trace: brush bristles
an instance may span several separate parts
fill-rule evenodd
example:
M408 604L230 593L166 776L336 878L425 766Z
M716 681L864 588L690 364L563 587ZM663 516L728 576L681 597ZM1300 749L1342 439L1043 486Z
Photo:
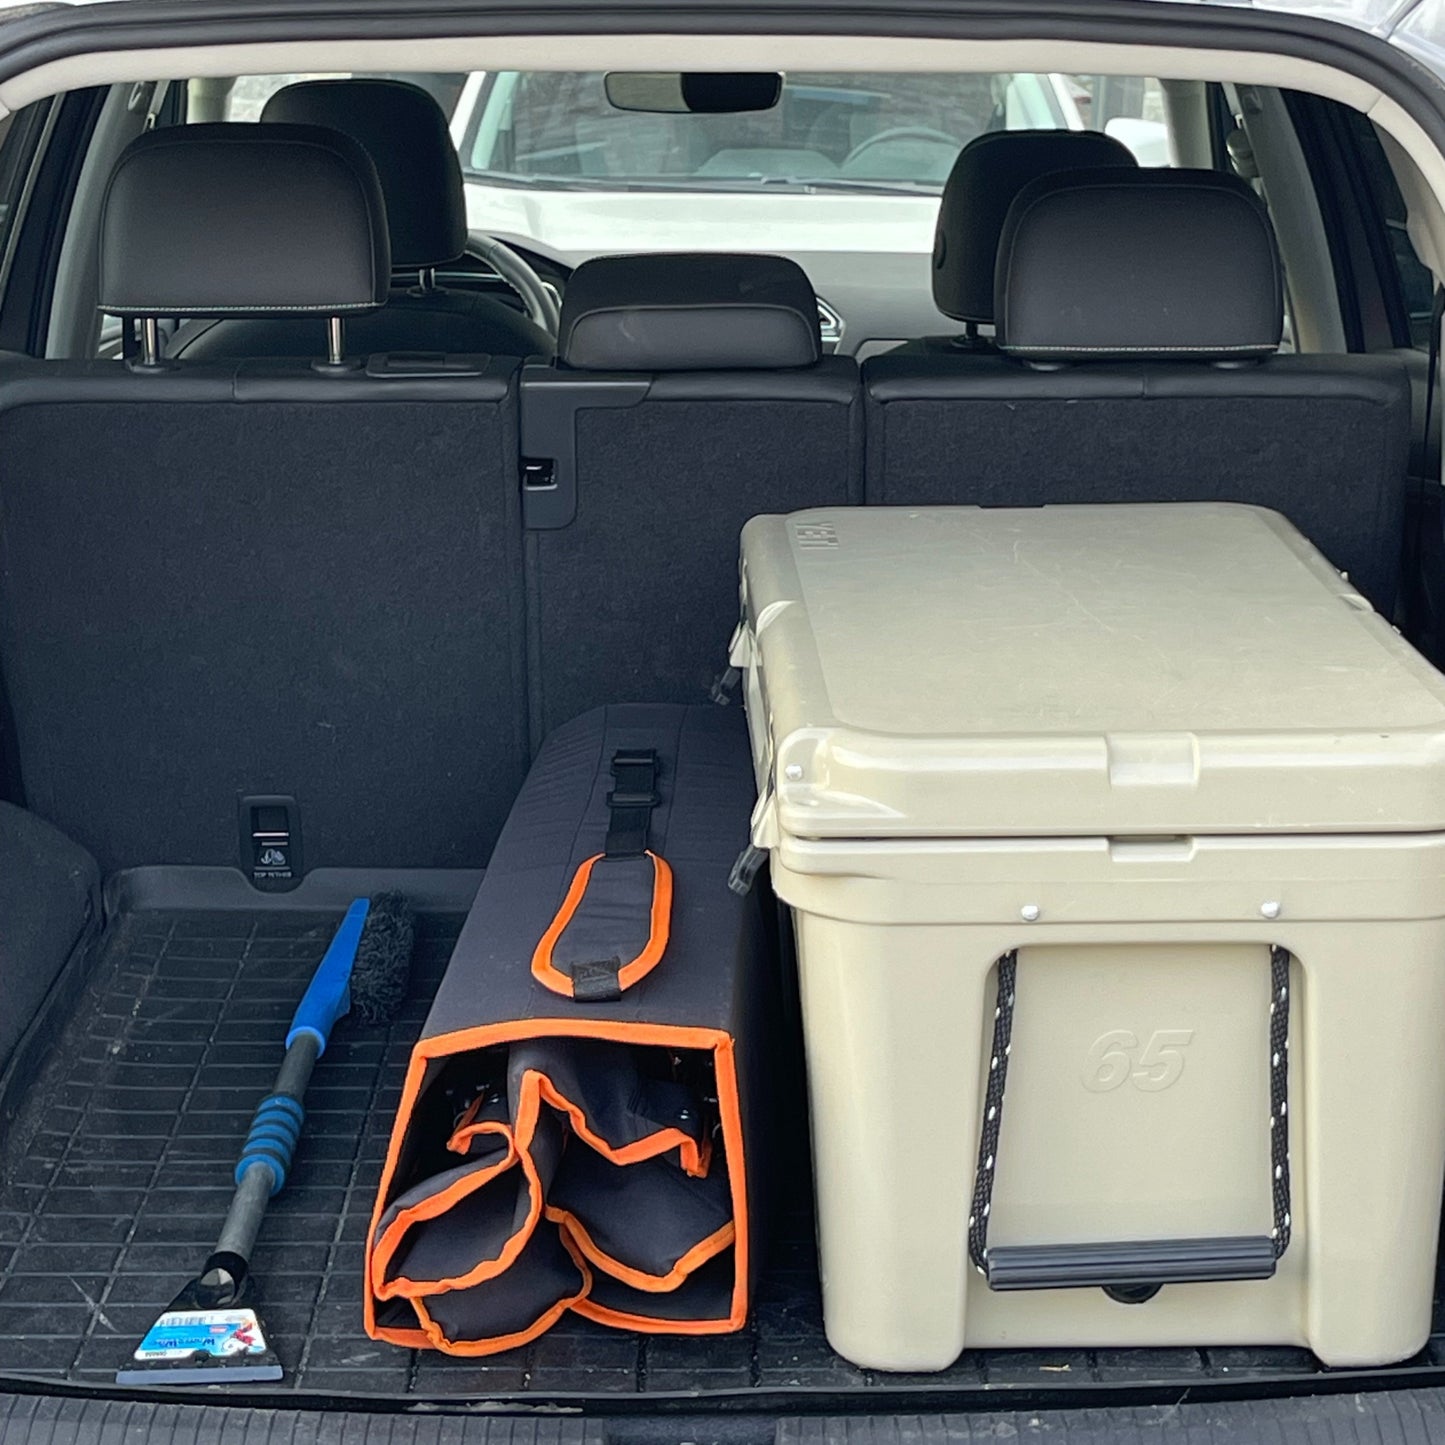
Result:
M351 1010L367 1025L390 1023L407 996L415 928L414 915L405 897L395 891L372 896L350 980Z

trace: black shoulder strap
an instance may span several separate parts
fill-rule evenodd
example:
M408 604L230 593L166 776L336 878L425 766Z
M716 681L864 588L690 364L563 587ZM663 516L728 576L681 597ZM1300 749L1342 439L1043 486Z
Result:
M652 813L662 803L658 785L661 762L655 749L621 749L614 754L609 767L615 784L607 797L609 819L603 851L584 860L576 871L566 895L532 956L533 978L553 992L584 1002L614 1002L662 961L669 937L673 882L668 862L648 847Z

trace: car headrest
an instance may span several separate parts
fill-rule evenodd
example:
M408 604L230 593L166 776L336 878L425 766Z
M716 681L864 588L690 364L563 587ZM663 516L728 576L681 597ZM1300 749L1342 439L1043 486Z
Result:
M558 357L566 366L592 370L671 371L791 368L817 363L822 353L816 296L803 270L793 261L776 256L731 254L655 254L596 258L579 265L568 282L562 304Z
M996 308L999 347L1011 355L1034 360L1149 358L1241 360L1273 354L1280 344L1283 312L1282 282L1274 235L1264 204L1244 181L1212 170L1118 170L1046 177L1021 191L1006 220L998 257Z
M463 176L446 117L433 97L420 87L401 80L361 79L300 81L274 93L260 115L263 122L326 126L358 141L373 159L386 203L393 265L400 268L427 268L456 260L466 250L467 230Z
M1024 186L1047 174L1091 167L1133 165L1133 155L1119 142L1099 132L1038 130L986 133L975 138L960 153L944 186L936 230L933 260L933 296L939 311L956 320L988 324L994 320L994 274L998 245L1005 218L1015 197Z
M117 316L262 317L308 313L334 317L373 310L387 300L391 268L384 207L375 169L362 147L346 136L320 128L217 123L166 127L141 135L121 153L106 189L100 230L99 309Z

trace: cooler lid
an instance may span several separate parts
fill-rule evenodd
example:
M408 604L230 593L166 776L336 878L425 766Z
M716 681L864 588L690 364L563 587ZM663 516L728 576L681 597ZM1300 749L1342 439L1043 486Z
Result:
M1231 503L991 508L828 508L750 520L742 536L743 619L734 660L749 669L750 719L766 796L755 819L755 842L771 847L779 830L807 837L904 837L1423 831L1445 830L1445 682L1278 513Z

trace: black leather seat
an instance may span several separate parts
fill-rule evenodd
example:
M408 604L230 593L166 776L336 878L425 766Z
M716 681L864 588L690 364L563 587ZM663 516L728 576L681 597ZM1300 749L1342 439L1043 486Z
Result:
M456 261L466 251L467 229L463 177L445 117L434 99L418 86L400 80L364 79L302 81L277 91L265 105L262 122L326 126L359 141L374 161L385 200L394 269L409 274L411 283L392 287L384 309L359 320L350 330L350 347L363 356L393 351L474 353L521 357L552 354L552 339L533 321L496 297L476 292L438 287L429 279L432 269ZM172 347L172 355L197 360L265 356L315 356L325 341L315 324L301 319L279 326L274 319L261 324L228 319L185 328Z
M977 328L993 324L994 272L1000 234L1011 204L1022 188L1043 175L1105 166L1114 167L1134 165L1132 154L1121 143L1102 133L1085 131L1034 130L985 133L966 145L955 160L942 192L932 259L932 289L935 304L944 315L965 323L964 335L921 338L891 352L910 354L987 347Z
M0 367L0 654L28 806L90 849L106 872L142 863L237 865L244 861L239 797L288 794L297 800L303 866L475 867L484 863L525 770L521 547L515 430L515 361L454 357L423 369L319 370L300 360L138 366L29 360ZM357 143L331 130L280 126L183 126L152 131L123 152L106 196L100 262L101 309L130 319L172 314L243 317L260 330L298 314L318 317L364 315L384 302L391 267L375 168Z
M697 702L706 698L737 617L737 560L740 529L756 513L862 501L862 406L854 360L822 355L816 297L804 272L792 261L766 255L671 255L597 258L578 267L565 292L557 363L523 368L522 447L527 469L524 502L528 548L533 725L538 733L605 701Z
M1000 354L887 355L866 363L869 501L893 504L1039 505L1048 503L1230 501L1267 506L1286 515L1388 616L1398 588L1410 402L1406 371L1394 357L1277 355L1282 329L1282 282L1274 237L1264 205L1246 184L1216 172L1115 169L1048 175L1023 189L1010 209L1000 241L994 308Z

